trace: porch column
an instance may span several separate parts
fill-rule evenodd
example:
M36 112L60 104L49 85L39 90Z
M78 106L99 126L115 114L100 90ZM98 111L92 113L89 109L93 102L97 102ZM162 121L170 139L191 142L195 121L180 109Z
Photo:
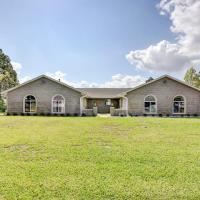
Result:
M86 96L82 96L81 98L80 96L80 115L82 115L83 109L84 111L86 104L85 106L86 102Z
M125 110L126 110L126 114L128 114L128 98L127 97L123 97L122 105L122 109Z

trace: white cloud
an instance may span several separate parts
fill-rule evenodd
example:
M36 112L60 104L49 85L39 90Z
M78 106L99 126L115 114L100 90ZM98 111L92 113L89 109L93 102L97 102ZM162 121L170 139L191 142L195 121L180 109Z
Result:
M29 76L26 76L19 78L19 82L22 83L23 83L32 79L33 78Z
M22 65L20 63L16 62L11 62L12 65L14 70L19 74L20 74L20 70L22 69Z
M64 82L65 82L65 80L66 74L59 70L54 73L51 73L47 72L46 75L57 80L59 80L59 79Z
M183 54L180 49L182 48L177 44L173 44L167 41L163 40L155 45L152 45L145 49L141 50L131 51L126 57L131 64L137 63L136 64L136 66L141 69L146 69L152 71L164 71L169 72L174 71L178 71L182 69L189 63L190 63L190 60L187 55Z
M142 83L144 83L145 79L146 78L139 76L141 75L134 75L136 76L129 75L117 74L113 76L112 77L111 81L105 82L105 83L100 85L100 87L114 88L118 87L127 88L134 87Z
M190 65L200 59L200 0L161 0L158 6L161 15L167 15L171 21L172 24L170 28L171 31L176 34L176 43L171 43L164 40L145 49L139 50L131 51L126 57L131 64L136 63L136 66L139 68L147 69L151 71L159 71L172 72L184 70L186 66Z
M158 7L167 15L169 15L170 19L172 22L172 26L170 27L171 31L178 34L178 40L177 42L182 46L181 50L185 53L189 53L188 54L195 58L200 56L200 1L198 0L169 0L171 1L162 0L159 5Z
M21 71L23 67L21 63L12 61L11 63L13 67L13 69L17 72L18 78L20 83L23 83L33 78L29 76L21 76Z
M99 86L95 83L90 83L86 81L83 80L83 81L78 82L74 83L76 82L71 82L66 80L66 73L63 72L59 70L53 73L47 72L46 75L56 80L59 80L69 85L77 88L82 87L82 88L85 87L96 87Z
M133 87L142 83L145 81L145 78L141 76L137 75L134 76L128 75L117 74L112 76L111 79L111 80L101 84L95 83L91 83L87 81L73 82L67 81L66 78L66 74L60 71L56 71L55 73L51 73L47 72L46 75L57 80L59 79L63 82L71 86L78 88L97 87L101 87L112 88L121 87L126 88Z

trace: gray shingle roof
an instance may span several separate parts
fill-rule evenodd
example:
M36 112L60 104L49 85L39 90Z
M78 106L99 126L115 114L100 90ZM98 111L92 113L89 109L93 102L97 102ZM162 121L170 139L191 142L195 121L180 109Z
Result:
M94 98L116 98L121 96L121 93L126 92L131 90L133 88L76 88L80 91L81 91L87 95L87 97Z

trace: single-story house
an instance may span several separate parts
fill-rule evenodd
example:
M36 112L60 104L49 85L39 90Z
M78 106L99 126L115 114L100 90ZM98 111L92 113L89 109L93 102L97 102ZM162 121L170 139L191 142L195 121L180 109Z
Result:
M45 75L42 75L18 86L3 92L5 98L7 103L7 113L14 114L22 114L26 113L30 114L39 113L48 114L91 115L95 115L98 113L109 113L114 116L125 115L182 115L186 114L195 115L200 115L200 89L188 85L184 82L167 75L162 76L147 83L131 88L75 88L57 80L51 78Z

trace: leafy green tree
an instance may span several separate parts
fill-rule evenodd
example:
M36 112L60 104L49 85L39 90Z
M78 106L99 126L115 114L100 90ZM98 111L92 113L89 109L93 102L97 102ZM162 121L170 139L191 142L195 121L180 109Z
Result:
M9 57L3 53L3 52L0 48L0 79L1 89L2 91L10 88L15 86L19 83L17 78L17 74L15 70L14 70Z
M190 85L196 87L200 88L200 73L196 71L196 70L193 66L189 68L186 73L184 77L185 82Z
M18 85L19 81L18 83L17 74L15 70L14 70L9 57L3 53L3 52L0 48L0 111L4 111L5 107L5 105L3 99L1 97L1 92L17 85Z

